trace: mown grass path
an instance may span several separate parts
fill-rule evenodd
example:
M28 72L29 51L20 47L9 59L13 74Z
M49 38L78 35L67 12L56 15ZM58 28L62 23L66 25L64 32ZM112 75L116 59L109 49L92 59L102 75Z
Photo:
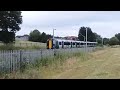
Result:
M70 65L68 69L62 72L57 75L50 77L49 78L65 79L101 79L120 78L120 48L108 48L106 49L97 51L89 54L88 59L84 61L82 59L81 61L79 56L79 58L75 58L70 61L75 62L74 65Z

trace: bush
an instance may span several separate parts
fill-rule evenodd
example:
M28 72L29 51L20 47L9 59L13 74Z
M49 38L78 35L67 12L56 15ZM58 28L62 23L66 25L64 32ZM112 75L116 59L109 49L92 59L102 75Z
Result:
M109 42L109 45L112 45L110 46L115 45L119 45L119 39L118 41L117 37L112 37Z

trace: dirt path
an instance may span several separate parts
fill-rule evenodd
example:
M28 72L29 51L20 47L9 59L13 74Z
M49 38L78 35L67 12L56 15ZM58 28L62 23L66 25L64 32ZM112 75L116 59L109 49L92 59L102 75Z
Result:
M74 60L75 63L76 60L76 63L73 64L75 65L69 65L69 67L64 71L54 76L53 76L49 78L66 79L87 79L102 78L100 79L109 78L120 78L120 48L107 48L107 49L94 52L90 54L87 60L83 61L80 60L80 58L76 58L72 59L72 63Z

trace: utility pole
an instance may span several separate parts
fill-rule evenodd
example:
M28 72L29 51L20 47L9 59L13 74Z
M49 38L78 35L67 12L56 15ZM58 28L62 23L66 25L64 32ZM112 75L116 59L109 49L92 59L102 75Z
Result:
M54 57L56 55L55 50L54 51L55 47L54 36L54 30L55 30L57 29L53 29L53 44L54 42L53 46L54 44L53 48L54 52Z
M103 37L102 39L102 47L103 45Z
M82 37L83 35L84 41L85 43L85 36L80 33L81 35Z
M86 28L86 54L87 52L87 26Z
M56 29L53 29L53 40L54 38L54 30Z
M83 35L84 41L85 43L85 36L80 33L81 35L82 37ZM85 46L84 44L84 53L86 51Z

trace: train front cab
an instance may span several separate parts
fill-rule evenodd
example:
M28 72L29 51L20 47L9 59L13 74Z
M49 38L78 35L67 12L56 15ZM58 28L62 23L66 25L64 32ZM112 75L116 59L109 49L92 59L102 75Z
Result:
M59 45L58 41L52 39L48 39L47 42L47 49L59 49Z
M48 39L47 42L47 49L52 49L53 48L53 44L51 43L53 43L52 39Z

